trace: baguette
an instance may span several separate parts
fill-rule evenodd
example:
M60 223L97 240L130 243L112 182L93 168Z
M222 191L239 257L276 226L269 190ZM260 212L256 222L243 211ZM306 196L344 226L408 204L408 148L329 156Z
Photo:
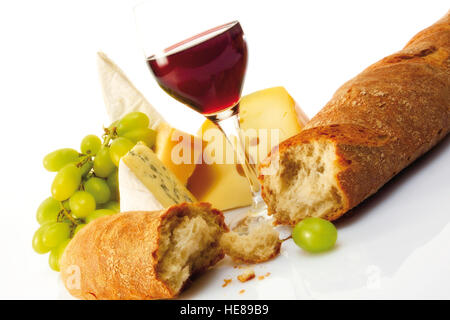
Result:
M75 297L83 299L155 299L172 298L179 294L191 276L212 266L225 256L219 245L220 236L228 230L221 212L211 208L211 204L203 203L192 204L182 203L162 211L144 212L128 212L100 218L90 223L76 234L67 247L61 259L61 277L68 291ZM73 278L79 274L78 280Z
M307 217L319 217L333 221L374 193L399 172L443 139L449 133L450 92L450 10L443 18L411 39L404 49L377 62L339 88L327 105L306 125L304 131L282 142L260 166L260 170L274 168L272 174L260 174L259 178L262 185L262 196L268 206L269 214L274 215L277 223L292 225Z

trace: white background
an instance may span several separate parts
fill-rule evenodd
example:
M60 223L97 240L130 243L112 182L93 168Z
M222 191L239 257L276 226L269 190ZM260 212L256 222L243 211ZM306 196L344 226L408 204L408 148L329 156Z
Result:
M78 147L83 136L90 133L100 134L102 125L108 124L97 74L96 51L104 51L124 70L132 81L173 125L194 133L203 118L174 101L158 88L147 69L136 33L132 9L136 1L11 1L0 1L0 134L1 139L0 220L0 298L57 298L64 295L56 273L49 269L46 256L36 255L31 248L31 238L38 225L35 219L36 208L49 194L53 175L42 168L42 158L46 153L61 147ZM326 103L338 86L378 59L401 48L415 33L436 21L449 9L447 1L261 1L208 1L202 13L217 16L217 25L227 22L231 16L240 21L246 34L249 48L249 61L244 94L271 86L284 85L310 117ZM449 297L450 276L439 277L448 272L450 258L439 250L449 248L450 230L447 221L417 246L425 254L407 262L415 268L401 274L403 280L389 282L385 290L371 296L356 290L349 292L324 291L314 297L350 298L373 297ZM439 210L441 218L450 211L449 200L448 140L429 163L419 168L435 167L422 177L429 194L413 197L418 176L403 179L412 188L406 192L399 187L396 193L403 201L393 203L397 211L402 211L404 221L410 220L408 214L419 206L421 210ZM178 11L177 1L173 1L171 12L156 12L153 18L172 23L154 30L162 33L167 28L183 28L177 22L177 16L195 14L188 10ZM397 241L412 241L417 234L402 234L407 240L399 238L395 233L390 242L379 244L387 247L396 245ZM400 289L427 274L427 278L414 291ZM356 230L361 221L345 223L341 226L343 236L348 229ZM382 223L371 214L369 220L381 228L390 225L388 216ZM420 218L433 219L433 212L417 212L417 225L421 224ZM397 252L406 260L413 251ZM428 272L426 260L438 269ZM343 246L332 253L339 256ZM410 206L402 207L405 198ZM278 297L294 297L282 294Z

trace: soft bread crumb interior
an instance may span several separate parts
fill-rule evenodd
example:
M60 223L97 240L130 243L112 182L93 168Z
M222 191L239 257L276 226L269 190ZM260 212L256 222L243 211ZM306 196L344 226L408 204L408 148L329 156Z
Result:
M283 154L280 160L280 167L276 174L266 176L264 184L269 201L269 205L274 211L278 221L293 224L307 217L320 217L325 218L331 215L342 207L342 197L337 185L336 176L339 170L335 150L335 144L315 141L309 144L303 144L292 148L287 152Z
M237 227L233 231L223 234L220 243L225 253L236 261L248 263L258 263L266 261L274 257L279 253L281 242L279 239L279 233L274 228L271 223L262 219L250 220L250 223Z
M158 254L160 258L158 263L157 270L159 277L172 288L173 292L178 292L191 274L210 265L222 252L219 246L219 240L222 233L221 227L217 223L214 216L195 208L191 208L184 216L177 215L170 218L166 221L162 227Z

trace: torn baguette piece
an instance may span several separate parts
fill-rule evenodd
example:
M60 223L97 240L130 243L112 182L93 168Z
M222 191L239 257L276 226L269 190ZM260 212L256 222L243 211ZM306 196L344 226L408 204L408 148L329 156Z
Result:
M68 245L61 260L61 275L65 286L74 297L85 299L108 299L115 300L156 299L172 298L179 294L191 276L211 267L225 256L219 244L220 236L228 230L224 222L223 214L206 203L182 203L161 211L146 212L142 211L127 212L97 219L78 232ZM79 274L78 284L74 279L74 271Z
M223 234L220 243L226 255L230 256L235 262L242 263L262 263L275 257L279 254L281 246L281 242L278 231L274 229L273 224L262 217L251 217L243 220L243 223L237 226L231 231Z
M331 221L335 220L373 194L399 172L443 139L450 131L450 12L435 24L419 33L400 51L377 62L338 89L330 101L305 127L301 133L282 142L260 167L261 172L267 170L268 174L260 174L259 178L262 185L262 196L268 206L269 214L274 215L277 223L293 225L307 217L320 217Z

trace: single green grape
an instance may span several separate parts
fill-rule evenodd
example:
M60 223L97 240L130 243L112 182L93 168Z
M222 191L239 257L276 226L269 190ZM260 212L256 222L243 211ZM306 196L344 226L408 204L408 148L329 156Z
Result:
M70 243L71 239L68 239L64 241L58 246L59 256L61 258L68 244Z
M69 201L71 212L78 218L83 218L85 217L96 209L96 204L94 196L89 193L85 191L76 191L71 197Z
M79 224L74 230L73 235L75 236L80 230L86 226L86 224Z
M119 198L119 194L118 175L118 170L116 170L110 175L109 175L107 179L107 183L110 189L111 193L111 200L118 200Z
M292 232L292 238L297 245L306 251L315 253L329 250L334 246L337 239L337 228L330 222L320 218L307 218L297 223Z
M150 148L155 144L156 136L156 131L146 127L144 128L139 128L132 130L126 132L122 134L122 137L126 138L135 143L142 141L143 142Z
M115 201L110 201L102 206L102 209L108 209L114 211L116 213L120 212L120 206L119 202Z
M51 191L52 195L56 200L61 201L68 199L79 187L81 182L81 173L80 169L76 167L73 163L67 165L60 170L58 172L54 179L51 187Z
M49 171L54 172L58 171L68 164L74 162L78 161L79 154L76 150L69 148L62 148L64 149L59 149L52 152L46 155L43 160L43 165L45 169Z
M65 249L70 241L70 239L68 239L64 241L57 247L53 249L52 249L49 255L49 265L52 270L59 272L60 270L60 261Z
M90 134L84 137L81 143L81 144L80 148L82 153L87 154L95 154L100 150L102 143L100 138L95 135Z
M55 248L51 250L49 256L49 260L48 260L50 268L55 271L59 272L60 271L59 258L58 254L59 252L57 248Z
M70 228L69 224L62 222L57 222L59 223L54 223L48 226L45 230L43 234L43 237L42 242L46 247L50 248L54 248L56 247L65 240L69 238L70 234Z
M35 252L39 254L44 254L50 251L50 248L43 244L43 236L46 230L51 224L52 223L46 223L41 226L35 233L32 240L32 246Z
M36 218L39 224L41 225L47 222L56 222L57 218L58 215L61 210L61 206L60 202L56 200L52 197L49 197L43 201L38 208L36 214Z
M101 217L106 216L112 215L116 213L112 210L108 209L98 209L86 217L86 223L89 223L94 220Z
M96 203L98 204L102 204L107 202L110 200L111 194L110 188L105 180L97 177L92 177L85 182L84 187L85 191L91 194L94 198Z
M94 160L94 172L96 176L105 178L109 176L116 168L116 167L112 161L110 154L110 149L111 148L103 146L98 152Z
M119 165L120 159L125 155L134 147L135 143L125 138L121 137L119 137L112 142L110 148L110 153L111 159L116 166L118 167Z
M147 128L149 125L149 119L147 115L141 112L131 112L126 115L121 119L117 125L117 132L119 136L122 136L125 132L133 130L139 128Z

